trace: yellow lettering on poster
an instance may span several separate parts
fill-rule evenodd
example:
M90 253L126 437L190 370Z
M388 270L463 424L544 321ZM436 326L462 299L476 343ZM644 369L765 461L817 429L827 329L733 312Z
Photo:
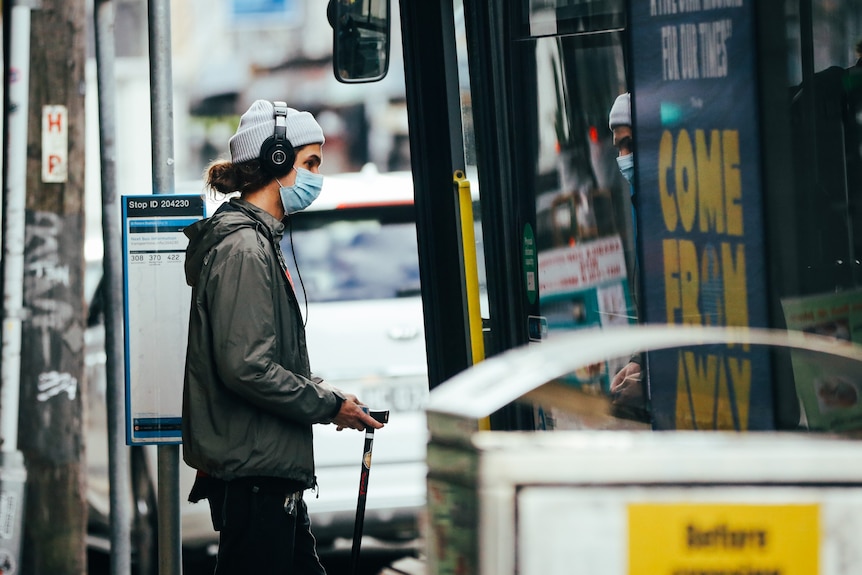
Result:
M718 382L717 357L713 355L702 357L690 352L678 351L677 376L676 428L682 430L703 428L706 421L712 421L714 412L714 395Z
M697 325L701 325L701 316L699 302L700 286L697 251L694 242L682 239L679 244L680 267L682 302L682 323Z
M628 575L813 575L819 573L820 530L818 504L757 505L712 503L697 504L685 503L638 503L628 505Z
M713 231L720 234L725 232L724 193L723 195L721 168L722 170L720 136L718 130L711 130L709 144L707 144L705 132L697 129L695 136L697 155L697 180L700 200L699 223L699 228L701 232Z
M712 244L707 244L699 258L700 274L700 280L702 285L700 306L703 310L703 325L710 326L724 326L725 310L725 305L720 257L716 246Z
M675 180L680 217L683 229L687 232L692 231L697 213L697 170L695 164L695 156L691 140L686 130L681 130L678 137L675 161Z
M739 145L739 133L735 130L725 130L722 134L725 198L725 207L728 226L727 231L728 235L737 236L742 236L744 232L743 227L742 192Z
M669 232L680 232L679 227L686 233L709 233L737 237L744 234L739 139L739 133L735 130L711 130L708 136L704 130L694 130L694 142L688 130L682 129L675 135L667 129L662 134L658 151L658 191L665 229Z
M704 353L693 351L679 351L677 359L677 373L676 428L681 430L686 429L709 430L747 430L750 400L751 380L751 361L747 358L734 357L728 354Z
M662 241L663 247L664 274L665 290L665 306L667 319L667 323L680 323L677 319L677 312L681 313L682 307L682 299L680 275L678 241L671 239L666 239Z
M721 254L723 282L723 291L725 295L726 325L737 326L749 326L749 316L747 302L747 278L745 260L745 250L742 244L733 245L723 242ZM744 349L748 349L749 345L745 345Z
M743 219L743 198L739 134L736 129L663 130L658 151L658 190L663 222L668 235L662 239L663 272L666 319L668 323L749 326L746 254ZM750 363L747 357L737 357L739 350L730 345L728 356L680 358L677 367L677 428L747 429L751 386ZM749 352L748 345L741 350Z
M691 398L690 387L686 375L682 357L682 351L678 352L677 371L677 377L676 382L677 386L676 411L675 425L677 430L688 430L695 429L694 408Z
M734 392L738 397L736 404L741 425L741 430L747 430L747 425L749 413L752 375L751 368L751 361L748 359L743 359L732 357L728 357L727 362L730 379L733 383Z
M670 131L665 130L662 135L659 146L658 174L659 194L665 228L669 231L673 231L676 229L678 222L676 203L673 193L669 185L669 176L673 170L673 150L674 146L673 137Z
M666 307L668 323L680 323L701 325L702 321L698 299L700 292L700 287L698 265L698 258L695 244L688 240L663 240L663 253L665 265L665 285Z

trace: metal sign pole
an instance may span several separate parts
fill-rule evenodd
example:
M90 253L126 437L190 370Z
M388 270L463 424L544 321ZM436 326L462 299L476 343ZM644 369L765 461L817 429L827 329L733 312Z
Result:
M174 193L174 181L172 81L170 31L170 2L166 0L150 0L148 4L150 79L151 85L151 108L153 179L153 191L157 194ZM179 445L158 445L158 527L159 575L181 575L181 553L182 555L179 497Z
M106 392L108 424L108 459L109 463L111 575L129 575L131 571L131 532L132 512L128 449L124 440L124 374L121 271L119 211L116 186L115 119L114 48L114 4L112 0L95 0L95 29L99 107L100 156L102 200L103 264L104 279L102 285L104 301L106 369Z
M26 474L23 455L18 449L18 434L21 364L22 325L26 311L23 306L27 149L29 108L30 22L32 3L13 1L10 12L10 50L7 80L8 108L7 124L8 130L5 198L3 220L3 298L2 361L0 369L0 431L2 438L0 449L0 570L4 573L17 573L20 562L25 496Z

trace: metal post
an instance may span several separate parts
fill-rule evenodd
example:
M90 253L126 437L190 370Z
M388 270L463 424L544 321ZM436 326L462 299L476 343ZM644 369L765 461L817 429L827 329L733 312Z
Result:
M152 154L153 168L153 192L159 194L174 193L173 122L173 104L170 29L170 2L166 0L149 0L149 51L151 95Z
M17 450L19 396L20 391L21 347L21 326L24 314L23 297L26 190L26 161L28 130L29 94L30 7L15 4L11 10L10 71L8 127L9 131L6 192L4 211L3 272L4 276L4 320L2 350L2 395L0 399L0 424L2 428L2 452L8 452Z
M159 194L174 193L173 122L173 106L170 32L170 2L166 0L150 0L148 6L150 79L151 87L151 104L153 192ZM179 498L179 445L158 445L158 527L159 575L180 575L182 554Z
M124 439L125 388L123 323L121 239L116 184L115 114L116 100L114 77L114 5L112 0L95 0L95 30L99 111L102 207L103 261L104 278L101 285L104 301L106 369L106 403L108 423L108 459L109 463L111 546L110 562L112 575L131 575L131 522L132 514L128 451Z
M159 445L158 450L158 504L159 508L158 519L159 575L180 575L182 553L179 502L179 445Z
M6 179L3 221L3 306L2 361L0 368L0 435L0 510L5 510L3 524L0 528L0 570L14 572L20 564L26 478L23 455L18 449L22 325L25 314L23 301L27 151L29 106L30 30L31 4L13 1L10 12L9 41L8 86L6 92L8 96Z

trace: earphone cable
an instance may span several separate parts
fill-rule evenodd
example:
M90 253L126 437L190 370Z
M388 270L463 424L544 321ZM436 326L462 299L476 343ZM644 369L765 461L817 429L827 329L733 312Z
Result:
M302 291L305 310L305 317L303 320L303 328L307 327L308 315L309 317L308 306L308 300L307 293L305 289L297 259L293 240L292 229L292 221L288 214L287 220L288 228L288 236L289 236L291 252L297 274Z

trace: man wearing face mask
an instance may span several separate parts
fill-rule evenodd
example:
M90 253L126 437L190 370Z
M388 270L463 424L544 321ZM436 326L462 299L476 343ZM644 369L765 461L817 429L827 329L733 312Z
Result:
M609 114L609 127L613 134L613 145L618 151L617 163L621 173L629 184L632 204L632 214L635 245L637 245L637 221L635 217L636 197L634 182L634 166L633 137L630 93L624 93L617 97ZM629 361L613 378L610 387L612 403L618 415L632 419L647 420L646 402L642 378L642 367L643 359L641 355L632 356ZM637 273L635 273L635 286L637 283Z
M631 113L631 98L630 93L624 93L617 97L609 114L609 126L613 134L613 145L618 151L617 163L621 173L630 185L630 189L633 199L635 194L633 181L634 172L633 135Z
M216 574L253 573L257 574L296 573L323 574L302 493L316 486L312 441L312 424L333 423L341 430L383 426L368 415L356 397L342 392L311 375L303 321L280 247L286 217L309 206L320 192L323 131L310 113L290 109L283 103L258 100L242 115L238 129L229 142L230 160L214 161L206 171L206 185L218 194L240 193L219 208L214 215L187 228L186 277L192 291L184 386L182 428L184 461L199 472L189 500L208 499L215 529L220 532Z

